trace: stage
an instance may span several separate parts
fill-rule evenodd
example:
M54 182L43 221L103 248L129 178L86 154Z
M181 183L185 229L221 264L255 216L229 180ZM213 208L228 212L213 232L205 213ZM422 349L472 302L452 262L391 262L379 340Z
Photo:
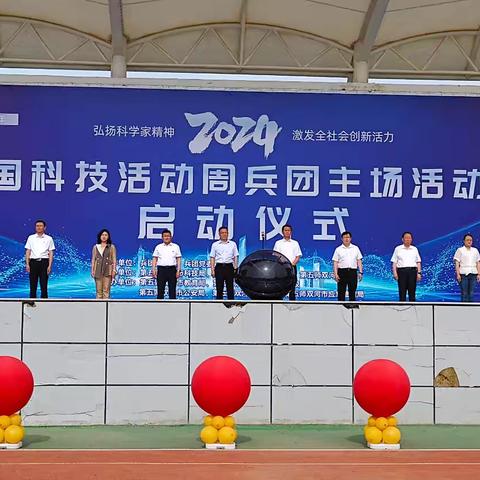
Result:
M32 399L23 411L25 425L68 425L177 424L200 423L203 413L192 399L189 384L192 373L200 362L212 355L231 355L244 363L251 375L252 391L247 404L236 416L239 424L364 423L367 415L353 402L351 385L354 373L363 363L375 358L387 358L398 362L406 369L412 384L410 401L398 416L400 424L480 424L480 375L474 367L479 362L480 330L480 304L440 303L409 303L256 302L117 300L5 300L0 301L0 355L12 355L23 359L33 371L36 387ZM435 377L448 366L455 369L460 386L456 388L434 387Z

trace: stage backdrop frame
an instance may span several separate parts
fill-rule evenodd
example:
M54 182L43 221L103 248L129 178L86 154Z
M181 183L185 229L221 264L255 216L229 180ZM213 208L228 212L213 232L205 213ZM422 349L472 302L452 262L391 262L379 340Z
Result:
M288 82L72 78L3 76L0 81L0 198L5 220L0 235L0 254L4 268L0 274L0 297L24 297L29 295L22 257L24 243L36 218L45 218L57 244L57 256L50 282L50 295L59 298L92 298L93 290L88 259L99 228L110 228L119 253L119 270L113 290L114 298L155 297L155 283L150 274L151 254L163 227L171 227L184 253L184 267L177 291L181 298L212 298L215 286L208 272L208 252L218 226L226 222L239 246L241 258L262 246L262 232L266 235L266 247L272 246L284 221L294 224L294 234L305 252L299 267L298 299L305 300L336 298L331 257L343 229L351 230L365 257L364 278L358 289L359 300L397 300L397 290L390 272L390 257L404 230L412 230L424 262L422 281L418 288L418 299L425 301L451 301L459 299L459 288L454 276L452 256L466 232L480 235L477 202L480 197L476 153L480 148L477 132L478 89L470 87L392 85L321 84L310 82Z

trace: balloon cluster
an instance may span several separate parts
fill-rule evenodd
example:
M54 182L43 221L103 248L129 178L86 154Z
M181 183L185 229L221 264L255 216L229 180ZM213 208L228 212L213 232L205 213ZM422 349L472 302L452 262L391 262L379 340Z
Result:
M0 356L0 447L5 448L20 447L24 436L24 429L21 416L18 412L27 404L30 399L33 392L34 383L32 374L28 367L20 360L16 358L8 356Z
M235 420L231 415L239 410L247 402L251 388L251 381L247 370L238 360L227 356L215 356L207 359L197 367L192 377L191 387L193 396L199 407L209 414L203 420L204 426L200 433L201 440L205 445L216 444L228 445L234 444L237 438L236 424Z
M0 415L0 444L6 444L7 448L11 445L18 445L23 440L24 436L24 428L22 425L22 419L20 414L14 414L9 416L5 415Z
M204 417L203 422L204 426L200 433L200 438L204 444L213 444L217 443L225 445L234 444L238 436L235 420L233 416L227 416L225 417L208 415Z
M410 393L410 381L408 375L402 367L393 361L385 359L377 359L366 363L356 373L353 384L353 390L356 401L365 411L371 415L364 429L364 434L368 445L383 444L391 445L400 443L401 433L397 426L397 420L393 415L402 409L408 400Z
M393 416L389 416L388 418L382 417L376 417L370 416L364 430L364 436L368 444L378 444L382 443L387 444L399 444L401 439L401 433L397 425L397 419Z

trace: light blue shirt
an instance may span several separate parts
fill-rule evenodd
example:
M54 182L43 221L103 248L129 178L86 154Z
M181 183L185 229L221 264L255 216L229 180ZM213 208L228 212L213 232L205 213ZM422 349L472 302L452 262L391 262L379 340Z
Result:
M215 263L234 263L234 258L239 255L236 243L231 240L225 242L218 240L212 244L210 253L210 257L215 259Z

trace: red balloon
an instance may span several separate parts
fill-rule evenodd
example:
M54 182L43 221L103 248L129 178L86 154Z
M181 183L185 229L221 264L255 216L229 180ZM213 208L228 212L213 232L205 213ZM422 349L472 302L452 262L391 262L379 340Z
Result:
M34 382L32 373L26 364L20 360L16 358L8 356L0 356L0 415L11 415L21 410L29 401L33 392Z
M408 376L404 369L397 363L387 359L377 359L368 362L361 367L356 373L353 384L353 390L355 398L359 405L367 412L376 417L387 417L393 415L403 408L409 398L410 392L410 381Z
M195 400L200 407L210 415L228 416L239 410L246 402L249 396L251 388L251 384L250 377L247 370L242 363L232 357L224 356L217 356L209 358L200 364L196 369L193 375L191 385L192 393Z

